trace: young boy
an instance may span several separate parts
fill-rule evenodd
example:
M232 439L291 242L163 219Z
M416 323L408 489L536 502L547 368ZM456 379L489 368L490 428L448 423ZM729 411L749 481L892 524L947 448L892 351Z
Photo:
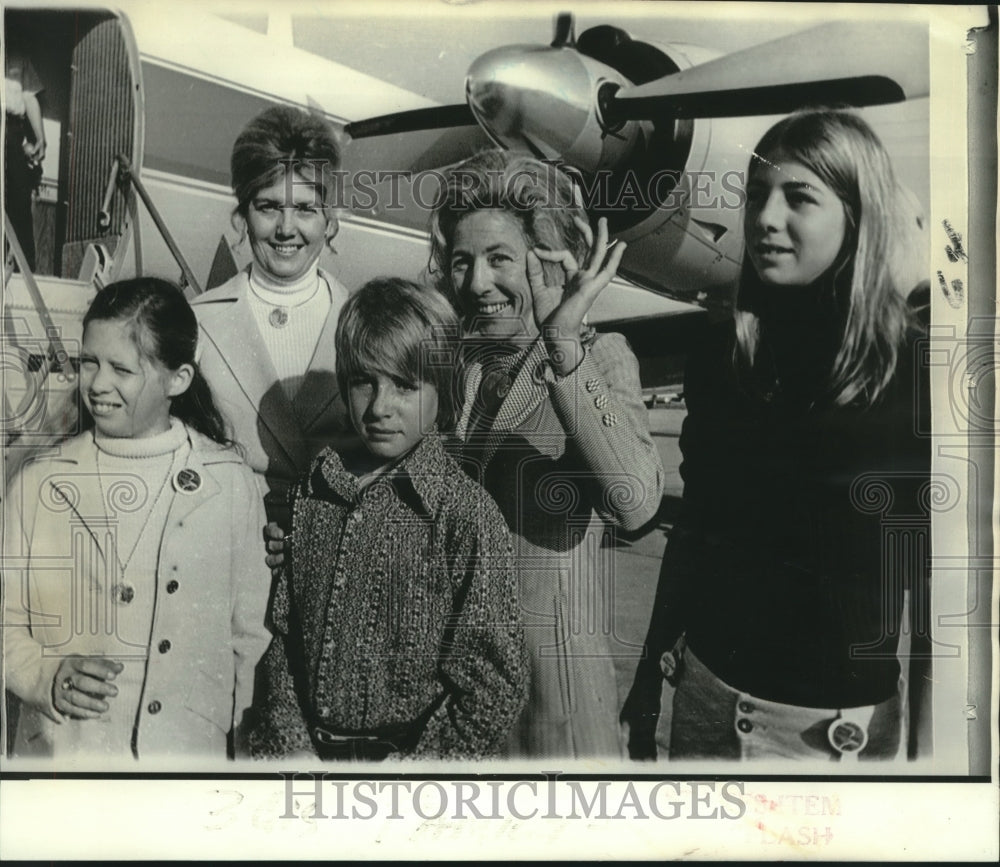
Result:
M249 739L250 754L261 759L307 755L323 759L476 758L497 753L528 695L528 669L517 605L516 576L508 529L494 501L444 452L439 431L452 428L455 315L443 297L400 279L382 279L368 283L343 306L336 334L337 378L362 445L352 451L324 450L291 491L292 539L273 602L274 640L260 667L259 719Z

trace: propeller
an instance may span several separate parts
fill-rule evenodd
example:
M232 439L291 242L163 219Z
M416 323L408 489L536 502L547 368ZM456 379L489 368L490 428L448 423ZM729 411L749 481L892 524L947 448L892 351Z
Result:
M345 132L354 139L392 134L435 129L443 129L477 124L475 118L466 103L425 108L393 113L350 123L345 126Z
M832 22L721 57L696 46L662 46L633 39L625 30L609 25L593 26L576 37L571 15L559 15L550 45L514 45L493 49L474 60L466 76L465 103L403 112L349 124L345 130L354 138L450 127L419 159L422 169L448 165L465 156L472 138L464 127L475 125L495 144L561 162L579 171L590 216L607 218L612 235L628 235L630 247L621 272L637 284L688 302L724 306L731 303L740 245L733 220L683 207L689 165L700 166L712 139L712 127L700 119L781 114L814 105L866 107L927 95L929 50L926 26L901 22Z
M462 103L397 112L349 123L343 129L353 139L420 131L477 125L477 120L468 104ZM560 13L557 17L552 48L575 47L574 19L570 13Z
M688 118L742 116L788 113L806 105L847 105L860 107L897 102L928 94L928 44L925 27L909 22L892 23L891 48L884 28L873 23L834 22L731 54L645 84L620 90L606 112L613 117L636 118L671 116Z
M560 48L513 46L495 49L479 57L471 66L466 81L467 102L477 121L495 143L510 149L527 150L540 159L562 159L586 173L619 165L632 153L642 134L641 125L635 121L606 123L601 110L594 109L612 99L615 92L631 83L613 68L566 45Z
M838 22L826 24L681 70L663 51L647 43L634 42L626 32L606 25L589 29L576 41L571 14L560 14L551 45L519 45L497 48L475 59L466 77L466 103L401 112L348 124L345 131L354 138L478 124L494 143L512 149L526 150L543 159L561 159L586 173L623 167L652 147L661 148L682 134L677 120L786 113L808 105L871 106L927 95L928 42L925 28L917 23ZM635 62L636 55L645 58L642 69Z

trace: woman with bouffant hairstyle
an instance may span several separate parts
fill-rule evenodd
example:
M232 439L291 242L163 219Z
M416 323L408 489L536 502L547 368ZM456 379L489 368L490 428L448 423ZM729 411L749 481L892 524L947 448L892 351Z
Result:
M200 363L237 440L245 447L247 459L262 483L269 520L287 527L286 491L291 482L308 469L311 460L324 446L352 437L335 375L334 335L338 314L349 293L332 275L319 267L320 257L339 228L332 207L335 173L340 163L340 149L335 130L324 118L290 106L273 106L249 121L234 143L231 162L233 191L237 202L232 221L249 244L253 259L249 267L221 286L207 292L192 302L203 333Z

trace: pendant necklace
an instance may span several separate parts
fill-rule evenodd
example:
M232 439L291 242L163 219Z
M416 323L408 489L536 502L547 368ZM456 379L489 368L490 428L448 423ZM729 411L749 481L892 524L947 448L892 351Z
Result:
M148 511L130 552L123 562L118 553L117 540L114 549L115 559L120 569L120 581L112 586L112 599L115 604L124 605L131 603L135 595L135 587L126 580L126 572L142 540L151 518L171 476L171 471L173 464L173 456L171 456L166 473L158 489L152 504ZM106 499L100 463L101 450L98 446L96 460L98 482L106 518L110 507L109 501Z
M268 321L271 326L277 329L284 328L290 320L291 311L307 304L315 297L320 288L319 276L317 275L315 287L308 297L298 303L291 305L281 305L273 306L268 315ZM261 297L259 293L257 297Z

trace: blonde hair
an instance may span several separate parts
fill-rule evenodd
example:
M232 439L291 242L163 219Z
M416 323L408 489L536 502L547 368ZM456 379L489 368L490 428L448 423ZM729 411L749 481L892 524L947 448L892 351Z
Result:
M825 277L837 303L842 307L842 336L827 384L834 405L843 406L857 402L871 406L892 379L911 319L903 293L911 287L899 287L893 268L902 239L902 194L886 151L874 131L859 116L843 110L818 109L798 112L775 124L758 143L748 169L747 184L766 159L777 154L808 167L837 195L844 207L846 222L843 248ZM759 299L765 290L745 252L735 315L737 340L734 359L739 369L752 367L760 341Z
M339 314L335 337L337 379L342 393L346 397L351 376L378 371L411 382L424 382L436 387L438 399L437 426L446 433L454 428L458 404L455 372L459 329L457 315L446 299L434 289L426 289L403 278L385 277L371 280L349 298Z

